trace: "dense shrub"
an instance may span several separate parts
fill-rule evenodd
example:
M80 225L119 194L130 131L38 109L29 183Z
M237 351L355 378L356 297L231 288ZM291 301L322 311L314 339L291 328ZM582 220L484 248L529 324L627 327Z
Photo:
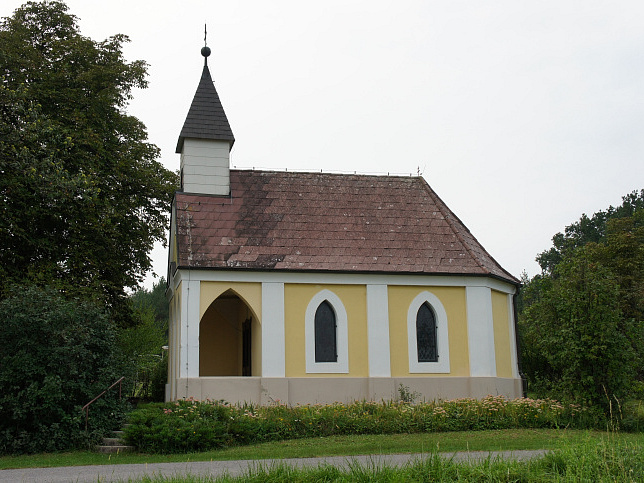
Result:
M165 453L199 451L223 447L298 438L358 434L383 434L518 428L589 427L597 421L594 413L575 405L563 405L554 400L506 399L500 396L489 396L481 400L467 398L448 401L414 404L399 402L358 402L351 404L314 405L289 407L284 405L258 406L249 405L235 406L221 402L185 400L162 404L153 404L130 414L130 425L126 430L126 440L143 451Z
M114 391L92 405L87 433L81 407L95 397L118 378L114 370L114 335L110 321L102 310L88 302L66 299L55 291L30 287L22 289L0 303L0 453L35 452L61 450L84 445L121 422L122 412Z
M158 359L150 374L149 395L151 401L164 401L165 399L166 383L168 379L168 358L167 351L164 351L162 355Z
M124 392L128 397L142 400L159 402L164 400L165 392L165 383L167 379L167 359L163 354L162 347L167 344L167 321L157 321L152 306L144 304L139 300L133 307L134 319L137 325L119 330L117 341L121 356L120 363L122 368L121 373L126 376L126 383L124 387Z
M622 417L620 426L624 431L643 432L644 430L644 405L642 400L632 400L625 403L623 407L618 408Z

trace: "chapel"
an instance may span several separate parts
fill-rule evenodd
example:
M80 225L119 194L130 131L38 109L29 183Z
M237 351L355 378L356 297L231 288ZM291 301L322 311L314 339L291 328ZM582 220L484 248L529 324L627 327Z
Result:
M222 400L233 402L303 404L397 399L401 388L428 400L501 395L512 398L523 395L517 352L515 297L520 282L501 267L421 176L388 176L230 169L230 155L235 139L206 63L211 50L204 46L204 68L175 149L180 156L181 185L172 202L167 293L170 301L168 400L186 398Z

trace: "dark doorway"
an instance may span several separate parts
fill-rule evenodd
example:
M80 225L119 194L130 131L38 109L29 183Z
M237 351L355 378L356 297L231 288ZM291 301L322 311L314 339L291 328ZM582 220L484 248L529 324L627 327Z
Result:
M252 340L251 335L252 319L248 317L242 324L242 376L252 376L252 365L251 354Z

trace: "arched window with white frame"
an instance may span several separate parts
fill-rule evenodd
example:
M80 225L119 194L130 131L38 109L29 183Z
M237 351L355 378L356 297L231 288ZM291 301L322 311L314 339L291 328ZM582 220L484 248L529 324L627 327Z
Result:
M307 307L305 317L305 335L306 373L348 373L348 330L346 309L338 296L329 290L325 289L319 292L312 298Z
M450 373L449 348L447 314L440 300L432 292L424 291L416 296L408 308L408 335L409 373Z

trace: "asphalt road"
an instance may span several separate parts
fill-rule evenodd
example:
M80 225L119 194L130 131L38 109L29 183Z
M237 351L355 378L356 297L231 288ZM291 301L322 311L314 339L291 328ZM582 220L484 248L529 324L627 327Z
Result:
M313 467L326 464L342 467L346 467L351 464L400 466L416 459L427 458L427 454L397 454L395 455L369 455L348 457L344 456L333 457L262 460L211 461L199 462L109 465L44 468L30 468L7 470L0 470L0 482L49 483L121 482L144 476L160 475L167 477L187 474L214 477L226 474L233 476L241 476L250 469L259 465L266 467L273 465L289 465L295 467ZM548 450L442 453L443 458L452 458L456 461L480 460L488 457L505 459L522 460L537 458L545 454Z

